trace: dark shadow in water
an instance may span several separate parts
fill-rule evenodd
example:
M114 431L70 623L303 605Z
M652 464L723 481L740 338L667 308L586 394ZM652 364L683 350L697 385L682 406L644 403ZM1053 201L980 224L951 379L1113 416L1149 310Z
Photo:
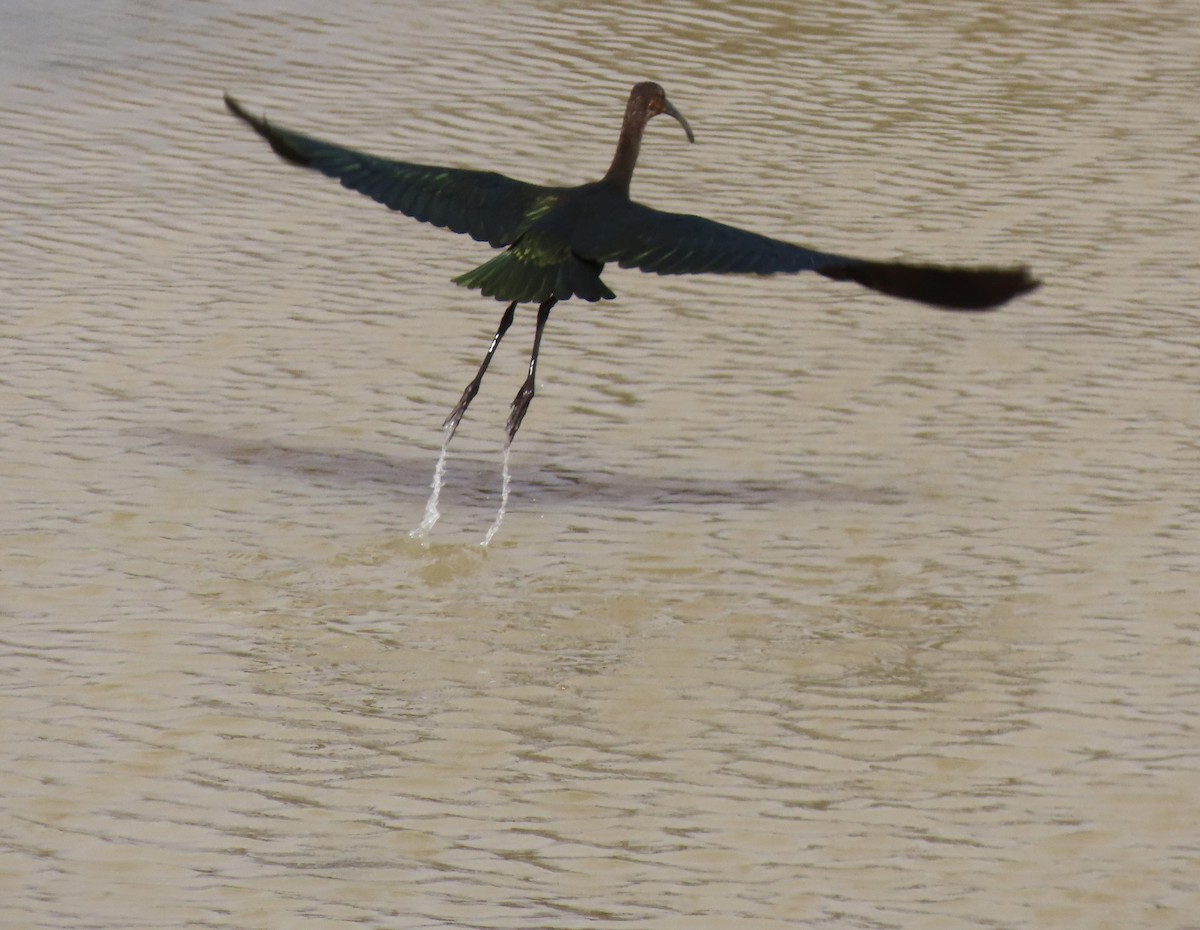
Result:
M512 487L513 498L535 498L541 508L579 502L612 504L625 509L686 508L731 504L753 507L808 500L885 504L899 504L904 496L894 489L862 487L801 474L794 479L724 478L584 470L550 463L532 471L528 468L514 468ZM421 502L427 495L437 452L422 452L419 457L395 457L366 452L318 450L297 445L167 428L137 430L135 434L163 445L190 450L248 467L309 477L316 485L371 486ZM499 485L499 455L481 460L476 452L455 456L452 448L446 476L446 492L458 496L477 497L482 503L495 495Z

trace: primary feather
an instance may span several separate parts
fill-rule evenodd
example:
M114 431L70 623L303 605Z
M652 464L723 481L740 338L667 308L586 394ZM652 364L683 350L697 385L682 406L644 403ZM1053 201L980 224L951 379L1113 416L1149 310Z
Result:
M232 96L225 95L226 107L264 138L279 156L290 163L316 170L398 212L427 223L461 233L498 247L513 243L525 226L531 209L553 189L521 182L495 172L443 167L385 159L289 130L248 113Z

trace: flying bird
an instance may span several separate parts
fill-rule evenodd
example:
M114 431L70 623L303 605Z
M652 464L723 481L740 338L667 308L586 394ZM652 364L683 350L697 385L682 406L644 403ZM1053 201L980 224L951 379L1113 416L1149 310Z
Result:
M507 304L481 365L444 423L447 444L476 394L497 347L513 321L518 303L538 303L534 341L526 378L512 403L506 426L506 451L518 430L534 396L536 368L544 328L555 303L574 297L591 302L616 297L600 276L607 262L664 275L703 273L775 274L813 271L829 279L854 282L884 294L952 310L976 311L992 309L1039 286L1025 267L959 267L854 258L773 239L699 216L664 212L631 200L630 187L646 126L655 115L667 114L680 124L689 141L694 142L692 128L657 83L643 82L632 87L612 164L601 179L574 187L536 185L494 172L428 165L382 158L286 129L251 113L226 93L226 108L260 135L285 162L316 170L410 218L474 237L504 251L454 281Z

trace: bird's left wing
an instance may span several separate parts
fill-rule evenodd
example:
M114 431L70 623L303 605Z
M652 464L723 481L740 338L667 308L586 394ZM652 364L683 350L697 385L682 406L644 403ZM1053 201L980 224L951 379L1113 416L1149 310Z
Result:
M393 209L422 222L464 233L497 247L511 244L522 230L529 212L554 193L554 189L525 183L494 172L441 167L385 159L288 130L247 112L233 97L225 95L226 107L263 137L280 157L291 163L319 171Z

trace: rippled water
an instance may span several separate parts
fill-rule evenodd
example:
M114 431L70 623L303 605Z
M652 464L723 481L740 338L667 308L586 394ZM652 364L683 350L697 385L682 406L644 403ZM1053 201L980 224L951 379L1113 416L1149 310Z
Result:
M1200 910L1197 650L1200 171L1195 84L1200 19L1188 3L990 4L484 4L111 2L4 4L0 45L2 368L3 710L0 925L18 927L774 928L1192 927ZM605 169L629 84L657 78L698 132L693 147L670 122L651 125L634 196L853 255L1032 264L1047 286L995 315L944 315L814 278L660 278L610 268L615 303L556 307L539 369L539 394L514 448L510 515L490 549L477 545L497 506L503 417L526 363L533 313L519 317L455 442L439 525L427 546L415 540L445 416L477 364L502 308L447 283L489 255L485 246L410 222L278 160L221 108L222 90L298 129L415 160L494 168L529 180L576 183Z

